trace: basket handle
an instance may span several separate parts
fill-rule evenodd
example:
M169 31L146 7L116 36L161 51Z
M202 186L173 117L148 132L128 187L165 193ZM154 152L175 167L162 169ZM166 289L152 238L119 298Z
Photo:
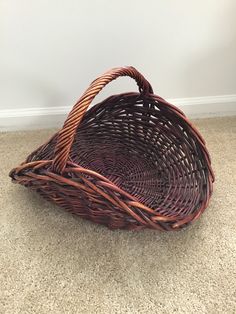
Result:
M140 93L145 94L152 94L153 92L152 88L149 82L144 78L142 74L137 71L134 67L130 66L124 67L114 68L106 72L91 83L91 84L74 106L68 116L64 124L62 129L59 131L57 143L55 149L55 157L52 164L52 170L57 173L62 173L66 165L71 148L77 128L81 121L88 107L97 94L110 82L121 76L129 76L135 80L139 88Z

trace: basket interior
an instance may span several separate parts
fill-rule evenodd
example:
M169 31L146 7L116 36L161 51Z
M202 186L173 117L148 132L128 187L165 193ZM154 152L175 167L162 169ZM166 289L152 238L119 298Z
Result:
M209 169L206 165L205 157L198 139L195 135L190 125L180 118L172 108L153 98L146 98L137 93L129 93L113 96L91 108L84 117L77 131L70 154L70 159L75 163L83 167L96 171L109 179L125 191L136 197L139 201L153 209L158 209L159 213L169 216L174 214L184 216L191 213L200 206L205 197ZM31 156L32 160L41 159L53 159L53 152L57 137L55 134L50 143Z

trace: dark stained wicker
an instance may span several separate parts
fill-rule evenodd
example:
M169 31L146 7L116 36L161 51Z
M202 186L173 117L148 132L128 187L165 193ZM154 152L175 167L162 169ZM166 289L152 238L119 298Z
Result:
M211 195L214 178L209 155L206 148L204 140L196 129L181 111L158 96L153 94L152 88L148 81L133 67L114 68L95 80L76 103L65 122L63 128L58 132L46 143L29 155L25 162L10 172L13 181L34 189L47 199L53 201L68 211L100 224L106 225L110 228L133 229L151 228L162 230L177 230L196 220L202 213L207 206ZM132 92L112 96L86 111L91 102L104 86L120 76L129 76L137 81L139 93Z

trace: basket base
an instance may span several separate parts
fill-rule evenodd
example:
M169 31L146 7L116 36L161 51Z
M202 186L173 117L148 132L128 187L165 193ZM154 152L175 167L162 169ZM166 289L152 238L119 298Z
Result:
M168 178L163 172L159 170L157 165L149 159L136 153L131 152L121 145L113 148L104 146L104 144L97 146L92 154L90 150L86 154L84 147L81 151L84 153L77 156L72 158L77 160L75 162L85 168L93 170L107 178L123 190L135 197L144 204L146 204L152 208L156 208L165 197L169 186Z

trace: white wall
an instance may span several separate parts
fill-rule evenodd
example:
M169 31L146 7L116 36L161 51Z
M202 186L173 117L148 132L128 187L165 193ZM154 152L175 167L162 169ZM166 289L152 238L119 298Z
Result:
M236 0L167 0L163 1L153 0L83 0L0 0L0 26L1 31L0 50L0 109L2 113L20 109L48 108L72 105L91 81L110 67L125 65L133 65L151 81L155 92L165 98L182 98L224 95L236 95ZM135 84L128 79L123 78L106 89L102 96L130 90L136 90Z

